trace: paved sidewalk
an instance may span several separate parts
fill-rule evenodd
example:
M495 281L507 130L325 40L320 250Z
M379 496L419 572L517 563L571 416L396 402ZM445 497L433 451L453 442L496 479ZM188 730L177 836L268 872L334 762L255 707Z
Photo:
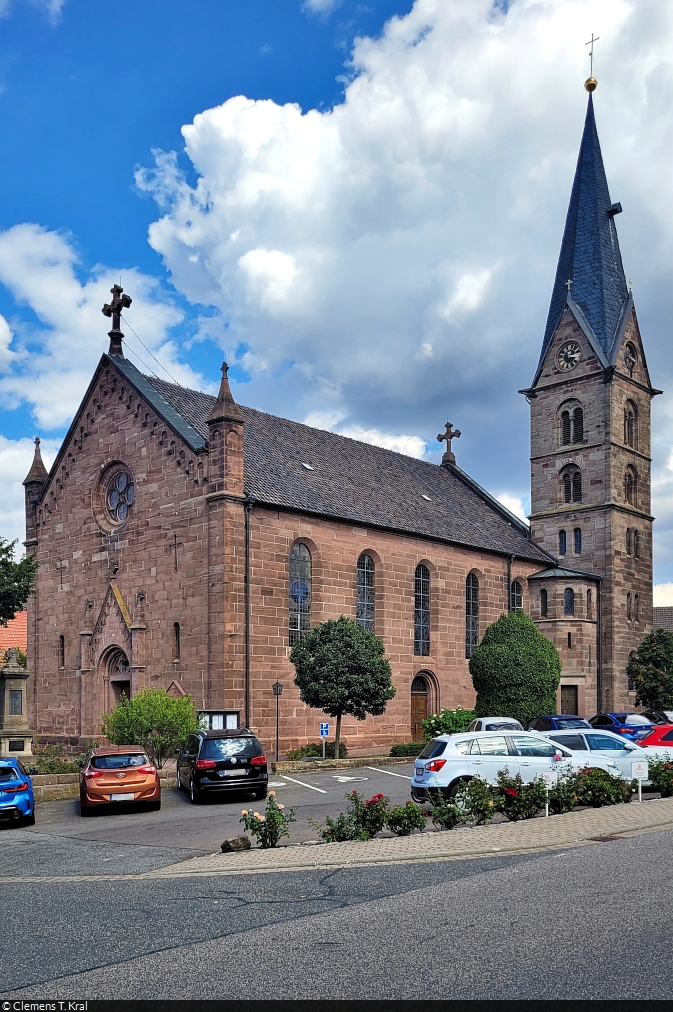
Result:
M289 846L267 850L255 849L238 854L215 854L195 858L144 874L143 878L164 878L282 871L452 859L562 847L616 835L673 826L673 798L584 810L564 815L482 827L441 832L426 832L408 837L380 838L364 842L350 842L309 846Z

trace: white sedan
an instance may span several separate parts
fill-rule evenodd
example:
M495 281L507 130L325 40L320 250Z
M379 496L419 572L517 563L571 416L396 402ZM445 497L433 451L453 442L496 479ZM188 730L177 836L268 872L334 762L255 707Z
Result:
M507 769L512 777L520 773L523 780L530 783L538 775L557 770L561 762L566 769L599 768L618 776L621 772L615 761L591 751L576 752L537 733L508 731L504 732L467 732L451 735L443 735L431 740L416 759L411 786L411 795L414 800L423 801L433 790L440 790L449 797L455 797L462 783L478 776L495 785L499 770Z
M646 761L651 757L671 759L671 750L666 748L644 747L609 731L575 729L566 731L557 730L546 732L539 732L539 734L568 749L584 754L588 751L593 755L599 755L612 760L616 763L623 777L630 780L632 776L632 762ZM650 782L646 780L642 783L646 786Z

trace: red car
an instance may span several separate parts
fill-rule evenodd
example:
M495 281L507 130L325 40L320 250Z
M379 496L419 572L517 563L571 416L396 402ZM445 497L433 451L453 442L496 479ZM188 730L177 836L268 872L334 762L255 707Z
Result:
M637 742L640 747L655 746L673 747L673 724L662 724L656 726L644 737Z

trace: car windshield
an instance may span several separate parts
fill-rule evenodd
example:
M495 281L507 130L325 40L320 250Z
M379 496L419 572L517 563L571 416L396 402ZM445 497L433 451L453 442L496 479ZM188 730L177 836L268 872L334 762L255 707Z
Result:
M565 729L578 728L590 726L584 718L574 717L563 717L555 719L558 729Z
M114 770L141 766L147 763L148 759L146 755L141 753L120 753L122 754L104 755L94 755L91 759L91 766L96 769L105 770Z
M4 782L8 782L19 778L18 775L18 771L14 767L8 766L0 766L0 783Z
M256 756L262 753L259 744L254 737L226 737L205 739L200 753L203 758L216 759L225 759L233 756L244 755Z
M522 730L521 726L518 722L510 721L500 721L496 722L485 723L484 730L489 731L493 731L510 729L515 730Z
M640 714L634 713L624 714L623 718L622 718L625 724L630 725L648 725L652 722Z
M586 736L587 741L591 750L610 751L623 751L625 748L625 742L616 737L612 737L605 734L588 733Z
M447 742L435 739L428 742L417 758L421 759L430 759L441 755L444 752Z

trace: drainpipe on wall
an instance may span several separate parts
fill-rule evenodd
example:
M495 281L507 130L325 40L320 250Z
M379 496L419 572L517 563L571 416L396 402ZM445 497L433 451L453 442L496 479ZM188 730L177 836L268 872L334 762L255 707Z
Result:
M245 503L245 727L250 728L250 642L251 608L250 563L250 517L255 501L251 498L246 498Z
M512 563L515 558L514 554L513 556L508 556L507 571L506 603L506 610L508 614L512 611L511 595L512 573Z

